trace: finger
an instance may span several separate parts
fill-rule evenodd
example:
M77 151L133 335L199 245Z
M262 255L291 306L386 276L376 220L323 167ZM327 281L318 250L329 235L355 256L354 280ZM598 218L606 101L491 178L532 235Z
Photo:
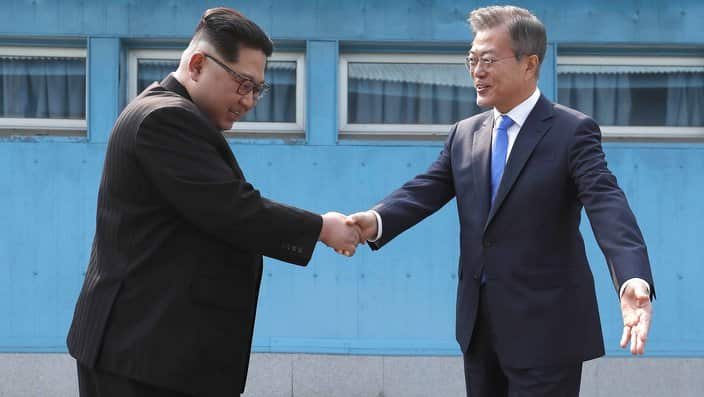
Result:
M642 355L644 352L644 342L638 333L635 333L633 339L635 340L634 345L635 343L635 355Z
M358 224L361 220L361 216L357 213L347 216L347 222L350 222L350 224Z
M642 355L643 354L645 353L646 338L639 334L639 342L638 353Z
M650 314L647 310L640 314L639 321L637 328L638 344L637 348L638 354L644 354L645 350L645 346L648 338L650 323Z
M648 304L642 308L639 314L637 328L638 326L638 332L642 340L647 340L649 333L650 326L652 313L652 306L648 300Z
M645 348L645 341L640 334L638 328L634 328L634 330L632 333L632 347L631 352L635 355L643 355Z
M364 241L363 236L361 229L357 226L355 224L352 229L355 237L354 240L354 244L358 244Z
M644 286L641 286L635 289L635 295L638 300L640 300L647 299L649 302L650 297L648 293L648 292Z
M638 339L637 327L633 327L630 334L631 345L630 350L633 355L637 355Z
M627 325L625 325L623 329L622 337L620 343L621 348L625 348L627 345L630 339L631 333L631 327Z
M335 252L338 254L348 257L350 257L354 255L354 250L351 251L347 249L335 249Z

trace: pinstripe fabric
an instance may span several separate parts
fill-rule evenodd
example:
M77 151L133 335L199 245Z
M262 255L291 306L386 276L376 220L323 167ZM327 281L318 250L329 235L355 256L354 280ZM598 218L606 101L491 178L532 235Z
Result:
M237 395L244 389L262 269L262 254L304 266L310 259L322 225L321 216L263 198L246 180L224 138L190 100L186 91L171 75L160 84L153 85L128 106L119 117L109 140L98 199L96 229L89 265L67 340L69 351L81 364L157 386L204 396Z

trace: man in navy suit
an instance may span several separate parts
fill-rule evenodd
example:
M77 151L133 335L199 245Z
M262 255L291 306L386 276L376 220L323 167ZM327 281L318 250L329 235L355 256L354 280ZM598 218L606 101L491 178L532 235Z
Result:
M438 159L424 172L397 189L369 211L352 214L350 222L357 222L373 249L378 249L456 197L461 227L456 336L463 353L467 391L472 397L525 396L578 396L583 362L605 354L593 279L579 229L581 209L585 208L620 298L624 324L621 347L631 343L632 354L643 354L650 323L654 287L645 244L634 216L603 156L599 126L587 115L548 101L537 88L539 69L546 50L545 26L527 10L510 6L492 6L474 10L468 18L475 36L466 62L477 93L477 105L493 109L454 124Z

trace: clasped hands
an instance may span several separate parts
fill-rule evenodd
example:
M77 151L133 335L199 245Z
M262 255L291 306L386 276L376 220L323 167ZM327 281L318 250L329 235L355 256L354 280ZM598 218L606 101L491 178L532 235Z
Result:
M321 231L319 240L335 250L339 254L344 255L348 257L354 255L357 246L376 237L378 229L376 216L370 211L363 211L347 216L337 212L329 212L323 215L323 226Z

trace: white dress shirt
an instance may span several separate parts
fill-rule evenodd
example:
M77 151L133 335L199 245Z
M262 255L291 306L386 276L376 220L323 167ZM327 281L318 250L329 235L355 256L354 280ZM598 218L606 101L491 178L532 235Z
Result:
M527 118L539 100L541 93L537 87L532 95L505 114L512 119L514 123L507 129L508 143L506 158L506 161L508 161L511 151L520 130L525 123ZM492 133L492 148L496 137L499 124L498 119L503 115L495 108L493 109L494 123L494 127Z

